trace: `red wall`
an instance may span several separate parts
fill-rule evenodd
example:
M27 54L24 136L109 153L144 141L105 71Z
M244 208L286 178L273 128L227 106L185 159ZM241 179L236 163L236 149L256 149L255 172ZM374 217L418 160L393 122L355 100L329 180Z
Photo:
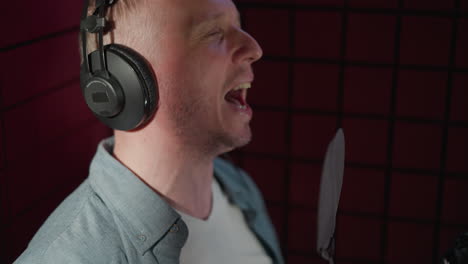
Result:
M97 122L82 100L79 85L78 25L82 1L49 1L11 1L3 4L0 24L6 25L0 41L0 118L1 122L0 163L1 246L0 263L11 263L24 249L33 235L45 219L64 197L74 189L87 175L88 165L100 139L111 134L110 130Z
M237 0L246 30L256 37L265 52L263 60L255 64L256 79L248 99L255 111L252 124L254 139L250 145L234 153L236 160L253 176L263 192L269 209L280 236L283 250L289 263L321 263L315 252L317 194L323 156L336 128L343 127L346 139L346 166L337 227L337 263L434 263L453 243L455 235L468 230L467 190L468 184L468 0L376 0ZM5 3L0 22L4 26L0 44L0 164L1 246L0 263L9 263L18 256L42 222L61 200L87 176L88 165L99 140L111 134L110 130L99 124L85 106L79 90L79 60L77 38L81 1L47 1L10 1Z
M283 249L289 263L324 263L316 257L315 249L317 196L322 162L327 145L337 127L343 127L346 139L346 165L337 228L337 263L436 263L440 255L452 245L455 235L468 229L467 193L468 189L468 1L407 0L403 1L343 0L245 0L239 1L246 29L257 38L264 50L264 59L256 64L256 82L248 97L255 110L253 122L254 140L250 145L238 153L238 158L260 185L280 235Z

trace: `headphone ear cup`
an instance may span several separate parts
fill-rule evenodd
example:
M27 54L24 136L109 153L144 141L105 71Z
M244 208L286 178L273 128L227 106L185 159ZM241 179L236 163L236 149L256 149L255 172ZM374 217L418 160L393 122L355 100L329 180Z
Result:
M99 120L111 128L119 130L132 130L140 127L149 121L156 111L157 105L159 98L158 87L156 78L149 63L140 55L135 51L122 45L113 44L104 46L104 52L106 59L106 69L101 69L101 62L99 50L93 51L88 57L90 72L88 73L82 66L80 80L83 94L88 105ZM116 110L112 107L117 104Z
M146 115L149 120L154 113L158 103L159 99L158 86L156 78L154 73L148 61L142 56L135 51L125 46L117 44L110 44L106 46L106 50L111 52L119 56L125 60L133 67L142 83L143 91L147 100L147 105L146 109L147 115ZM123 87L124 91L125 94L125 87Z

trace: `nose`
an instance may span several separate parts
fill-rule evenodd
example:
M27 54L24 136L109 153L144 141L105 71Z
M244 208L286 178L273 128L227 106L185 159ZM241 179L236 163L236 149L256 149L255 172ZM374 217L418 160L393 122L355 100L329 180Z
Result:
M234 54L233 59L235 63L242 63L246 62L250 64L258 60L263 56L263 52L260 46L256 40L249 34L241 29L240 32L240 44Z

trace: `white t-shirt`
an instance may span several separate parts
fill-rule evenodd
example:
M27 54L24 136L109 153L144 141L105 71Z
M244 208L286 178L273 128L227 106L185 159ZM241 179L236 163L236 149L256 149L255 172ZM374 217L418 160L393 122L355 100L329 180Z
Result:
M230 204L228 199L214 178L212 186L213 203L211 214L207 220L202 220L193 217L182 212L178 211L184 221L187 225L189 230L189 235L186 243L181 252L180 261L181 264L237 264L272 264L271 258L266 253L263 247L248 226L241 211L237 206Z

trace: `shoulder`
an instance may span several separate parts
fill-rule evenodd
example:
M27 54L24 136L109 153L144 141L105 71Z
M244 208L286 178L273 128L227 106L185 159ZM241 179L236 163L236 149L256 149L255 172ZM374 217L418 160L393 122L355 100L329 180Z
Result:
M86 181L60 204L58 208L52 213L36 234L29 244L26 250L15 263L111 263L121 263L117 260L125 258L122 250L121 239L111 213L107 207L92 189Z
M216 177L224 184L222 185L227 185L228 188L232 188L238 191L248 188L251 183L250 176L244 171L240 168L236 166L231 162L223 158L218 157L214 161L214 169Z

